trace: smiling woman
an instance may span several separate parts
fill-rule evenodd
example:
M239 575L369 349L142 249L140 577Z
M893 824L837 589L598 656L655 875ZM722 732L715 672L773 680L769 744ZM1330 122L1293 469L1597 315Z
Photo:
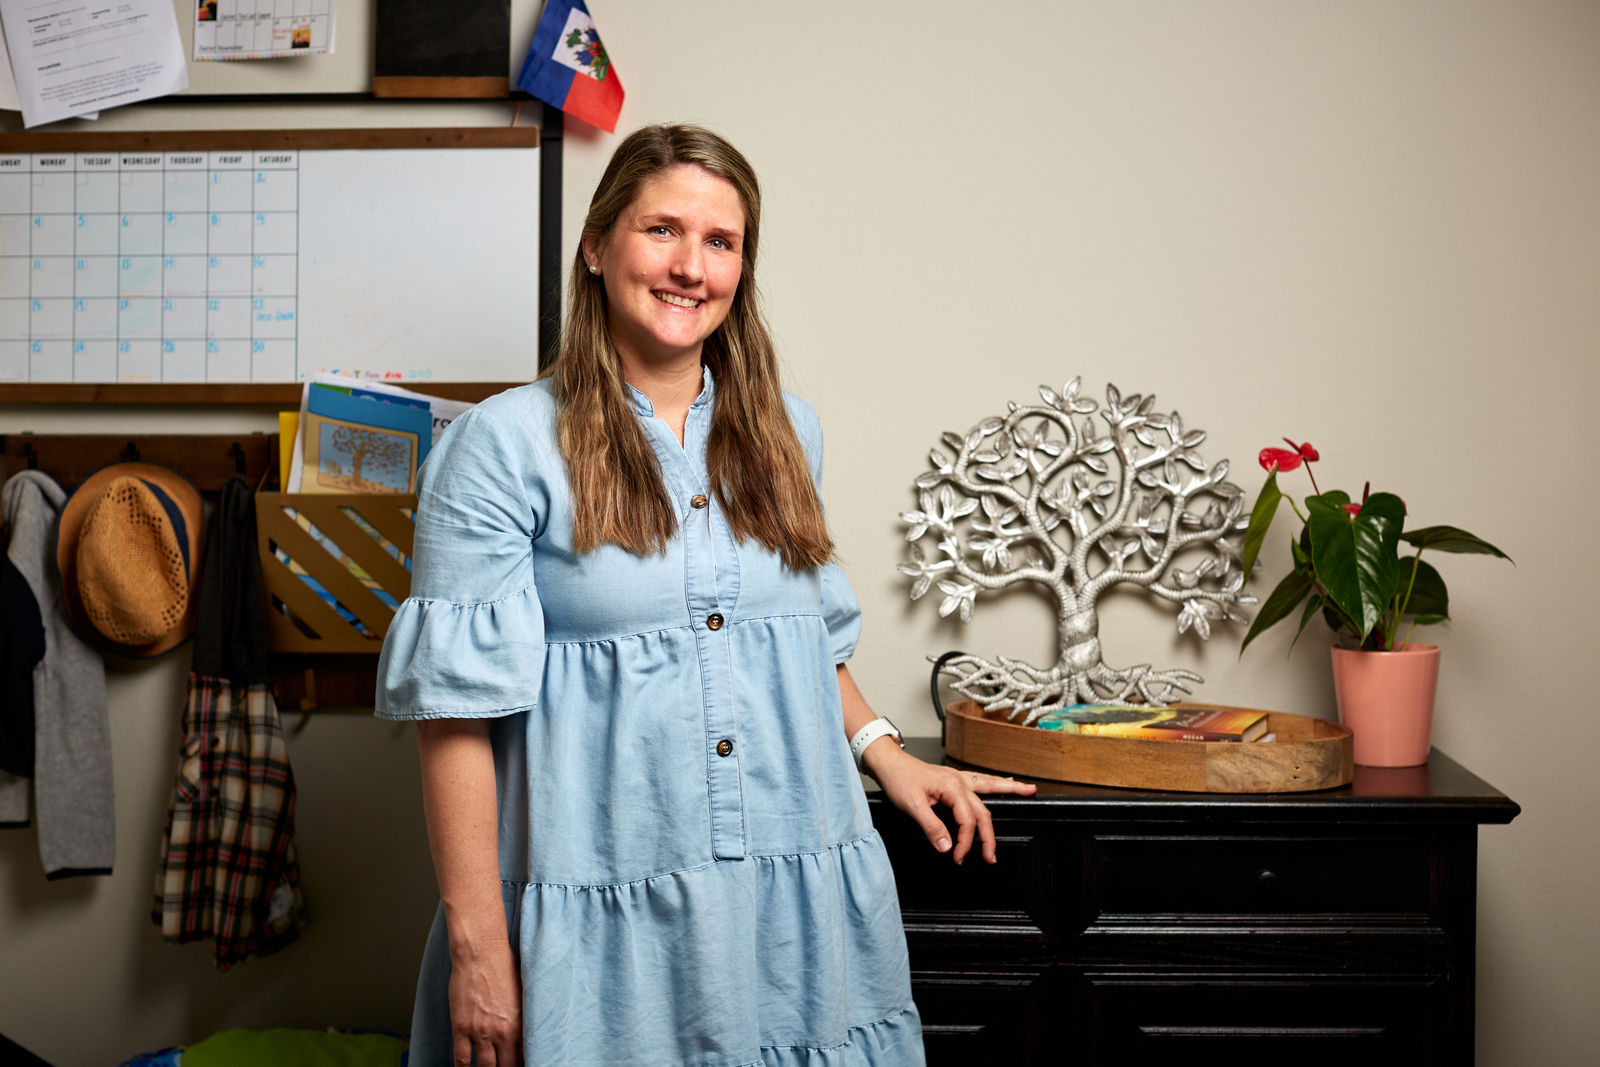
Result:
M584 225L571 277L571 305L559 360L551 367L560 400L559 433L574 488L576 541L582 550L610 541L640 554L662 550L678 527L648 439L632 417L626 382L642 389L681 445L689 406L701 392L702 366L711 372L721 395L712 413L706 459L712 492L737 539L751 539L775 551L792 570L824 565L834 552L803 449L784 406L774 346L757 304L756 266L761 202L758 180L744 157L719 137L694 126L657 126L638 130L620 145L597 188Z
M899 733L871 712L845 667L859 637L859 606L837 564L819 498L823 437L815 410L781 391L773 345L755 298L759 187L744 157L705 129L646 127L621 143L594 197L573 264L570 311L558 361L542 380L491 399L451 424L420 475L412 595L394 616L380 664L379 715L418 721L425 810L442 900L418 981L412 1063L597 1063L670 1067L920 1067L924 1058L893 874L869 813L858 770L875 775L889 799L919 822L933 847L960 863L973 848L994 863L994 832L978 792L1032 793L1033 786L924 764L887 739ZM960 830L953 836L932 808L947 803Z

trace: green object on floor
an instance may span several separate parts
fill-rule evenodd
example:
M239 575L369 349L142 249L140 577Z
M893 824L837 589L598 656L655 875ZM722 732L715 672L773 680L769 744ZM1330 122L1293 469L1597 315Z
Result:
M291 1064L297 1067L400 1067L404 1044L399 1038L382 1034L346 1034L284 1029L257 1031L230 1028L189 1047L183 1052L182 1067L283 1067Z

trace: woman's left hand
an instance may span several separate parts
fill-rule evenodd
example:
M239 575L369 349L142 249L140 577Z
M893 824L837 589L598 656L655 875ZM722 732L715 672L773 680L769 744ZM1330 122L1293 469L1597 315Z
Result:
M985 862L996 863L994 834L990 814L978 793L1001 793L1028 796L1037 791L1034 784L1016 782L1012 778L931 765L905 752L889 738L879 738L863 752L863 768L877 781L890 801L919 824L934 847L941 852L951 851L954 862L960 865L972 847L974 836L978 837ZM950 807L958 828L953 848L946 826L932 808L938 802Z

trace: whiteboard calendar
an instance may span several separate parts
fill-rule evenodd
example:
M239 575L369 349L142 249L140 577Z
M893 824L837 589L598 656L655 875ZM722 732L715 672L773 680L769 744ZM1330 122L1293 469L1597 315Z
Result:
M519 380L537 373L538 149L406 149L0 153L0 383L290 382L328 371L377 380Z

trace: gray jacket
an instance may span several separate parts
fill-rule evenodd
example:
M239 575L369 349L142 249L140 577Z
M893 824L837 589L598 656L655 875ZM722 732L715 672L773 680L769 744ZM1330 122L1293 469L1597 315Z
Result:
M33 673L35 752L33 788L41 858L48 879L112 872L115 839L112 765L104 664L99 654L74 633L64 613L60 575L55 562L55 523L67 496L51 477L33 469L14 474L0 490L0 512L13 529L7 554L34 593L45 629L46 651ZM0 771L0 823L28 821L28 781Z

